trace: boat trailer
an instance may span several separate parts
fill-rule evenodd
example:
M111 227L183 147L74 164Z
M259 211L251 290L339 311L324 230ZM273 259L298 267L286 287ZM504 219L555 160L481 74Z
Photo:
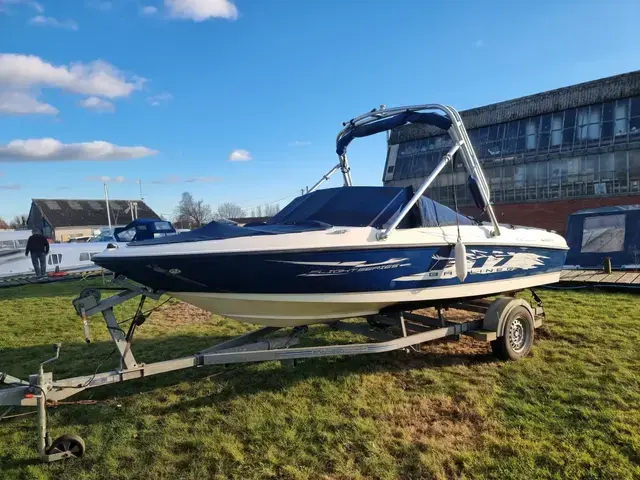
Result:
M61 344L54 344L54 356L41 363L37 374L30 375L27 382L0 371L0 387L0 406L9 406L4 412L0 409L0 421L16 407L37 406L38 426L38 451L42 462L49 462L82 456L86 450L83 438L73 435L63 435L52 441L47 427L47 407L88 389L193 367L253 362L274 361L292 364L301 359L341 355L376 354L402 349L407 351L423 343L447 337L458 337L463 334L479 340L491 342L493 353L502 360L517 360L527 355L532 347L535 329L541 325L544 312L540 298L532 291L537 306L533 307L525 300L510 295L489 300L485 298L436 304L437 318L405 311L386 311L359 321L336 321L326 327L367 336L373 342L324 346L296 347L308 327L285 329L274 327L264 327L218 344L187 357L146 364L138 361L131 350L135 330L147 319L142 309L147 297L158 301L163 293L140 286L123 277L112 280L118 287L119 293L102 300L100 289L86 287L73 302L74 308L82 320L86 343L91 343L87 317L97 314L102 315L120 357L120 367L115 370L70 378L54 380L52 373L44 371L44 366L57 360L60 354ZM122 329L114 314L113 307L140 296L138 309L127 332ZM447 321L443 312L450 308L482 314L483 318L462 322ZM279 330L289 330L288 335L274 337L270 335Z

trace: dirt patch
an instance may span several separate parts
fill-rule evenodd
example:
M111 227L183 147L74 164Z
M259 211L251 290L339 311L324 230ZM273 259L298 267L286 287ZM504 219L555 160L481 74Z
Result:
M482 318L482 314L456 309L449 309L441 311L445 320L459 323ZM413 311L413 313L424 315L434 318L438 318L437 310L434 308L427 308Z
M151 318L152 322L157 325L180 325L210 322L212 314L205 310L199 308L193 305L175 300L171 300L154 312Z
M463 335L461 335L458 341L455 337L450 337L436 341L423 344L421 348L422 352L432 355L438 355L446 357L475 356L473 355L486 355L491 353L491 347L489 343L475 340L473 338ZM453 357L451 360L454 361Z
M394 436L408 437L413 442L436 447L440 450L459 449L479 441L482 434L488 430L487 419L476 409L474 405L464 400L457 400L448 396L429 397L421 396L416 396L406 403L396 405L390 412L381 415L380 420L390 423Z

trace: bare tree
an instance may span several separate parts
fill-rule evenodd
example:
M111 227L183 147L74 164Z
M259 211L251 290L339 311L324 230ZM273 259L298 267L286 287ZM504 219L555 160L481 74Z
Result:
M280 210L280 208L278 204L268 204L270 205L265 205L265 216L268 217L272 217L277 214Z
M261 207L260 205L256 207L256 215L255 213L254 217L262 217L262 205Z
M223 218L225 219L246 217L245 211L238 205L234 203L230 202L226 202L218 206L215 216L217 218Z
M9 224L7 224L1 217L0 220L0 229L8 229L10 228Z
M209 222L212 217L211 206L204 204L204 200L194 200L193 196L188 192L184 192L180 201L175 210L175 221L183 226L188 225L189 228L199 227Z
M17 230L21 229L25 229L27 228L27 224L28 216L23 214L14 217L14 219L10 222L9 227ZM1 221L0 219L0 226L3 222L2 219ZM2 228L1 225L0 228Z

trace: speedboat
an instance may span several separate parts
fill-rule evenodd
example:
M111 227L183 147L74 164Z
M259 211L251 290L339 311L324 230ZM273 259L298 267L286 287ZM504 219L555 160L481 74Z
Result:
M483 297L557 282L567 253L567 244L561 236L545 230L499 224L490 202L489 188L459 114L451 107L434 104L374 110L347 122L337 138L336 150L340 161L309 192L297 198L267 222L241 226L215 221L185 234L122 245L114 244L93 259L96 264L152 288L217 314L245 322L275 327L288 327L334 322L340 319L372 315L395 308L410 309L461 299ZM346 150L352 139L389 130L408 123L418 123L433 126L448 132L452 139L452 147L419 187L353 186ZM446 166L462 161L468 174L468 185L478 207L489 219L485 222L474 220L428 198L424 193ZM339 170L344 178L344 187L322 189L317 188Z

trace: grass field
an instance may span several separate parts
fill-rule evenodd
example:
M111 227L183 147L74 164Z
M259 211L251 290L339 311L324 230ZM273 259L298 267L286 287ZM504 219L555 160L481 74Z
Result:
M640 297L627 294L584 291L541 291L549 319L539 332L532 356L516 363L495 362L487 345L467 339L428 346L418 353L395 352L383 355L307 360L292 368L270 363L188 370L92 390L72 399L97 399L96 405L65 405L49 411L53 438L65 433L79 434L88 444L84 459L42 466L37 460L35 414L0 422L0 477L4 479L180 479L184 478L381 479L457 478L476 479L595 478L620 479L640 478ZM86 282L0 289L0 370L22 378L36 372L38 363L51 355L51 343L63 342L60 360L51 366L55 378L91 373L113 348L100 316L90 319L94 344L84 345L80 320L75 316L70 302ZM174 300L160 308L139 330L134 350L139 360L150 362L188 354L252 327L212 316ZM314 327L308 341L335 343L354 340L343 333ZM118 318L132 314L135 303L117 307ZM116 366L112 357L101 369Z

